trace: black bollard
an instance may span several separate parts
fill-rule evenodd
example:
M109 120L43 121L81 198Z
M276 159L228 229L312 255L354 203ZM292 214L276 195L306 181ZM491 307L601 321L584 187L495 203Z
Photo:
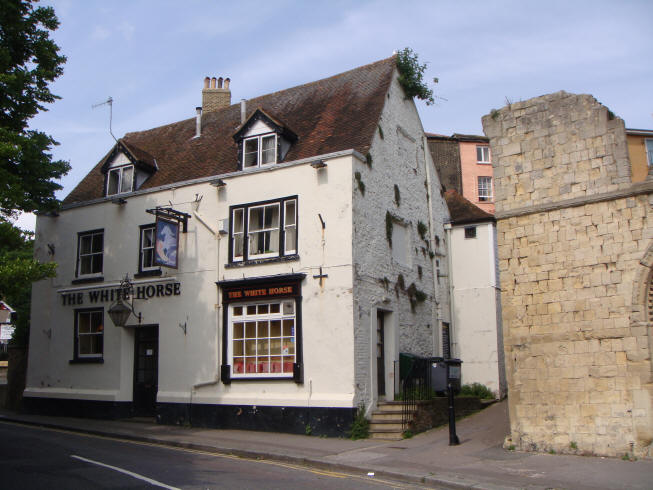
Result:
M460 443L458 436L456 435L455 418L454 394L454 390L450 380L448 380L448 400L449 408L448 406L449 414L449 446L459 445Z

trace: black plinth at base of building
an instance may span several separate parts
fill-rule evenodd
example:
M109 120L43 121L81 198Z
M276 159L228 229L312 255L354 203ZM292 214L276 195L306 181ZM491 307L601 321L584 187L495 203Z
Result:
M186 424L196 427L223 429L230 429L253 430L336 437L345 435L352 425L357 409L353 408L252 406L248 405L220 405L161 403L157 405L157 419L160 423L168 425L182 425Z
M291 407L236 405L184 404L180 403L157 403L156 418L158 423L166 425L187 425L206 428L252 430L336 437L346 436L357 412L356 408L312 407ZM133 406L131 402L116 402L70 399L61 399L37 397L24 397L24 413L83 418L104 419L119 419L133 416Z

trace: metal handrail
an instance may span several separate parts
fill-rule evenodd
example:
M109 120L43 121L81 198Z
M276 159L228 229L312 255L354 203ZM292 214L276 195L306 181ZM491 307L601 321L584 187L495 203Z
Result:
M400 394L403 401L402 408L402 429L408 429L410 424L417 409L417 402L420 400L426 400L431 398L431 381L430 358L414 358L411 368L401 383L402 392Z

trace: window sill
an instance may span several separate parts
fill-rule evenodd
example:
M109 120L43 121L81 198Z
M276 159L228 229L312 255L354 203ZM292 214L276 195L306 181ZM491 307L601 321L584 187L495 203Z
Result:
M292 255L277 257L255 259L244 261L225 264L225 268L229 269L262 264L295 261L299 261L300 257L296 254Z
M92 277L86 277L74 279L71 282L71 284L82 284L87 283L104 282L104 277L102 276L96 276Z
M156 269L158 270L152 270L142 271L134 274L134 278L139 278L157 276L161 276L162 274L162 270L160 269Z
M289 381L293 382L294 380L293 376L292 375L288 376L263 377L250 376L252 377L231 377L231 382L238 382L242 381L249 382L274 381Z
M78 358L69 360L69 364L103 364L105 360L101 357L91 357L89 358Z

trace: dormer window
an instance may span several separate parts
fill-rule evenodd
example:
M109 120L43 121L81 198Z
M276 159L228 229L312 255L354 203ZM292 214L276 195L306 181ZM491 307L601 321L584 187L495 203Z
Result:
M253 170L270 166L284 161L297 137L289 128L269 114L258 108L240 127L232 137L238 146L238 161L240 170Z
M106 195L109 196L117 194L132 192L133 188L134 172L134 166L132 165L120 166L122 167L111 168L108 173L107 186L107 190Z
M276 134L269 134L265 135L260 135L244 139L243 164L243 168L253 168L265 165L276 163L277 147L277 139Z
M108 197L137 191L158 169L157 163L153 156L142 149L121 139L104 158L100 169L104 177L104 195Z

